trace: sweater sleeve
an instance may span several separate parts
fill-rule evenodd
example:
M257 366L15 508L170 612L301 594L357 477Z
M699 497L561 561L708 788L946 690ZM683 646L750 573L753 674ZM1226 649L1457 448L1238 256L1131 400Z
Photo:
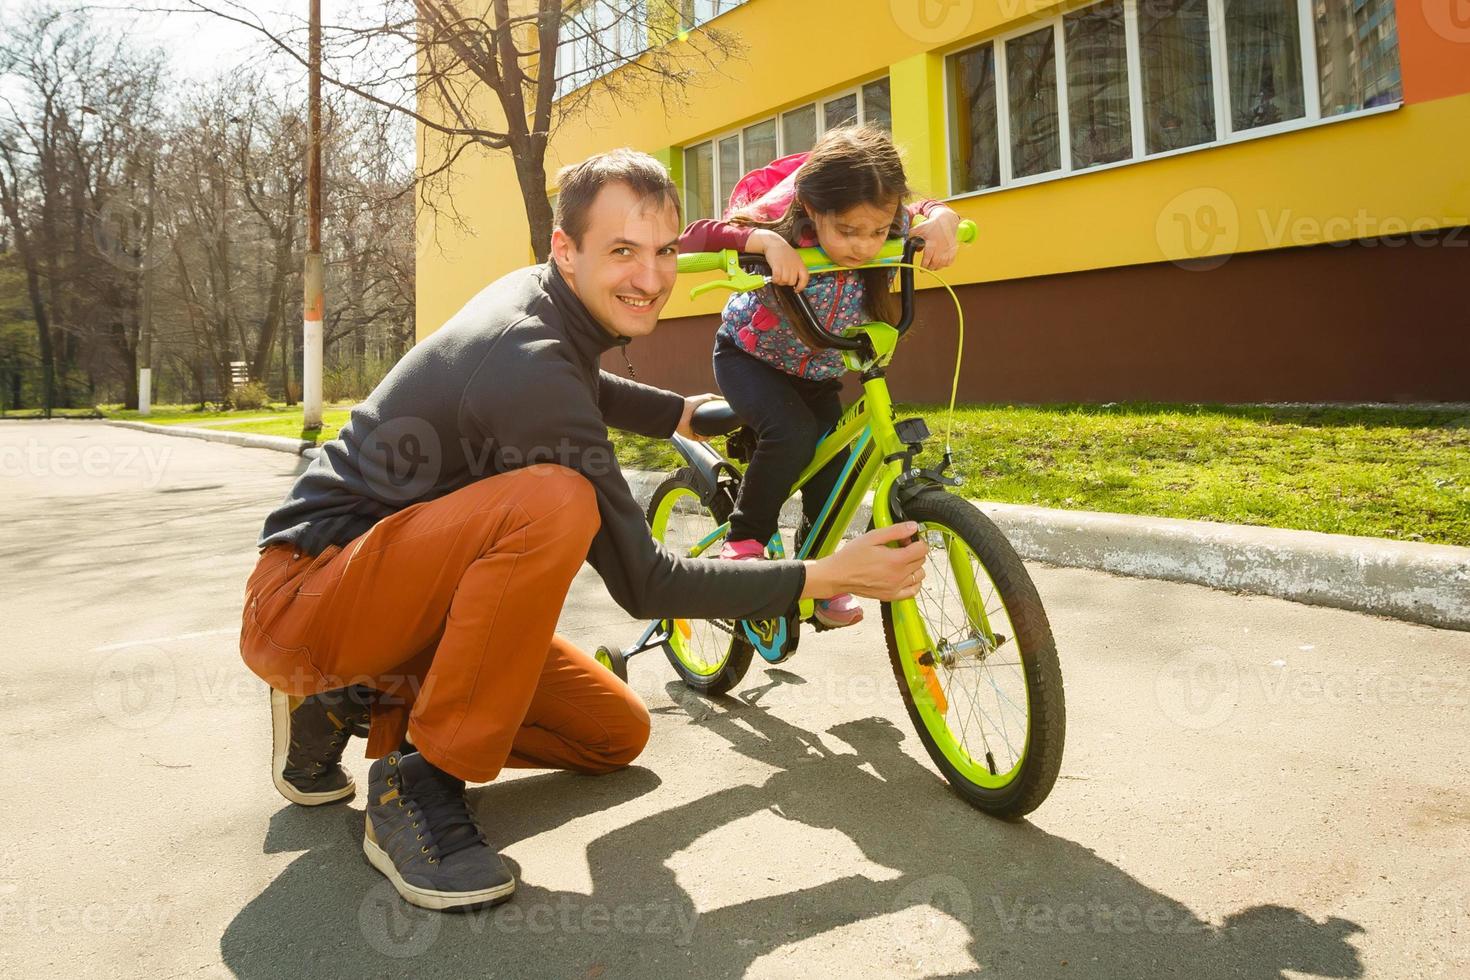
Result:
M745 250L749 239L754 229L750 227L716 220L706 219L692 223L686 228L679 241L679 252L684 253L719 251L725 249Z
M496 375L496 383L477 393L468 419L485 439L493 439L499 471L540 462L556 463L577 471L591 483L596 494L601 524L589 550L588 561L602 578L615 602L635 618L767 618L786 614L796 602L805 584L805 566L799 561L740 562L679 558L655 543L641 507L635 500L621 471L593 393L575 366L555 356L542 356L524 370Z
M611 427L653 438L670 438L683 415L684 398L676 393L623 378L606 371L599 371L598 407L606 424Z

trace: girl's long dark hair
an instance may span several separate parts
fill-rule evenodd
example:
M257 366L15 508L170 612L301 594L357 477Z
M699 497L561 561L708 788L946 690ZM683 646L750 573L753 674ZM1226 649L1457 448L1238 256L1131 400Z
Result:
M763 220L748 206L729 215L729 223L772 230L795 247L804 237L815 234L815 225L802 202L820 214L838 213L863 204L895 209L890 238L903 232L901 206L910 194L902 159L889 133L877 127L846 127L831 130L822 136L795 174L795 194L785 214L773 220ZM891 272L885 269L865 269L858 271L865 290L865 310L871 321L893 323L898 316L897 301L891 290ZM825 346L817 338L807 338L800 314L781 292L777 292L786 316L809 346Z

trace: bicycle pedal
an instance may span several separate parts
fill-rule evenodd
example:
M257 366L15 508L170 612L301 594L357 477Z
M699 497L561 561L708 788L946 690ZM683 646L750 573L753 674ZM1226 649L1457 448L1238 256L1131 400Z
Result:
M741 629L746 639L766 662L776 665L785 661L796 651L793 643L788 649L788 639L787 620L783 618L741 621Z

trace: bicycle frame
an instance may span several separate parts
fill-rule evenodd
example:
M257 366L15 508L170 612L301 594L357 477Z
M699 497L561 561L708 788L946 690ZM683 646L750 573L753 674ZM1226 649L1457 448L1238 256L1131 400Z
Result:
M924 436L908 442L900 433L884 372L913 318L913 257L922 244L911 239L887 242L873 262L899 265L903 313L898 325L875 322L849 328L842 337L827 335L832 345L841 349L846 367L862 377L864 395L844 412L834 429L819 442L812 460L800 473L787 496L795 495L825 467L847 453L840 477L796 552L797 559L821 559L838 549L868 492L873 491L872 520L876 529L894 525L901 517L900 496L942 486L944 471L919 471L912 466ZM889 604L906 680L924 712L944 713L921 676L921 670L933 664L934 644L912 598ZM679 256L679 273L721 271L728 278L696 287L691 296L720 287L741 290L759 288L770 281L741 266L753 258L729 251ZM702 503L711 510L722 489L721 473L739 474L741 469L706 444L676 435L672 439L700 483ZM671 620L653 621L626 657L664 642L671 628ZM797 251L813 273L838 269L819 248L805 248ZM961 598L988 638L992 633L978 595ZM701 554L729 530L725 522L696 546L691 555ZM782 620L755 624L762 635L785 635ZM974 223L961 223L960 241L974 241ZM807 620L813 613L813 600L802 600L798 618ZM816 320L805 300L798 303L812 325ZM785 552L778 533L771 543L778 554Z
M890 361L900 336L895 328L885 323L870 323L851 330L867 336L875 355L869 360L854 352L843 352L849 368L862 374L864 395L845 410L833 430L820 440L811 461L798 476L787 496L794 496L823 469L846 453L846 461L835 485L794 556L799 559L821 559L838 549L869 491L873 491L872 520L878 529L896 523L893 504L898 484L923 479L907 466L915 451L900 436L883 368ZM917 678L919 658L933 651L933 642L912 598L892 603L895 633L904 656L906 674L912 670L911 687L922 697L927 697L927 689ZM714 496L720 469L739 469L706 444L674 436L676 447L697 472L703 474L708 496ZM728 522L715 529L693 552L700 553L727 532ZM811 616L810 600L804 600L800 618ZM779 533L772 545L780 545Z

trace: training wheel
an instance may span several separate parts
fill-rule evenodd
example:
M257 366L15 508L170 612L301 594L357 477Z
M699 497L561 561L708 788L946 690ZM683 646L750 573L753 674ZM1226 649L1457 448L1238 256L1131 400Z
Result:
M598 662L615 674L618 678L626 683L628 679L627 662L621 650L603 645L597 648L594 657Z

